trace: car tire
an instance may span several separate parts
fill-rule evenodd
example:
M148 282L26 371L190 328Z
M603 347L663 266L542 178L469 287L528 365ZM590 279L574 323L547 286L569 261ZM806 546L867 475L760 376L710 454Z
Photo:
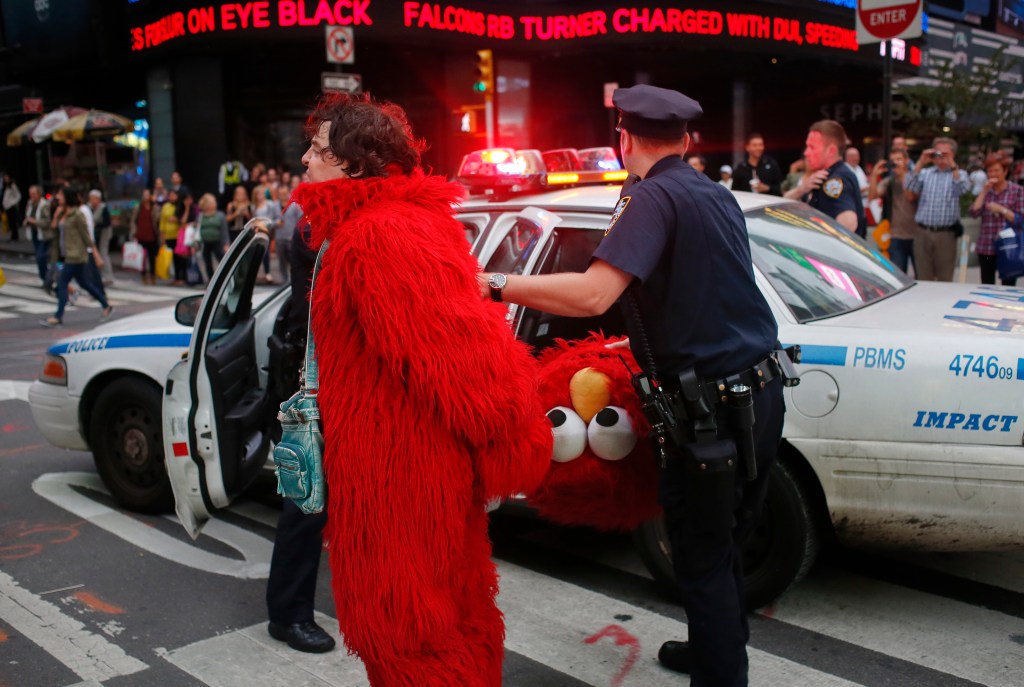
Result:
M165 468L162 431L160 387L142 379L124 378L110 383L97 398L90 424L90 442L97 470L103 482L119 505L131 511L153 514L165 513L173 508L174 500L171 485Z
M821 539L819 527L813 516L813 510L808 491L792 468L780 459L772 469L764 510L758 525L743 547L744 569L747 609L752 610L768 605L805 576L817 556ZM643 524L634 531L633 539L644 564L666 594L678 600L679 596L672 565L670 545L663 516Z

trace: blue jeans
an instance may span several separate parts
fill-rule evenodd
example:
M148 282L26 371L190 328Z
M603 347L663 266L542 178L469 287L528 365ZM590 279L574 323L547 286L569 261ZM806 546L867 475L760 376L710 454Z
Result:
M897 267L905 273L908 273L908 265L913 265L914 259L914 239L908 239L892 238L889 247L889 257L891 262Z
M102 291L91 278L86 266L90 263L81 263L73 264L65 263L61 268L57 286L58 306L54 317L61 322L68 299L68 286L73 278L88 293L99 302L105 310L109 305ZM94 266L92 271L96 271Z
M34 249L36 263L40 279L45 282L48 269L49 257L51 244L51 240L42 240L34 237L32 241Z

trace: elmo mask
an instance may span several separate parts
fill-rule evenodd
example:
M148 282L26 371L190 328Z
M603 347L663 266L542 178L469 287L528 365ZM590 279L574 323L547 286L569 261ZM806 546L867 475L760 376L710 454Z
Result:
M561 340L541 355L540 395L552 427L554 445L551 465L539 487L528 495L528 501L544 518L561 524L590 526L602 530L629 531L661 512L657 502L657 469L647 437L649 426L641 411L639 401L631 386L631 373L640 369L628 348L607 348L608 344L618 341L595 334L584 340L569 342Z

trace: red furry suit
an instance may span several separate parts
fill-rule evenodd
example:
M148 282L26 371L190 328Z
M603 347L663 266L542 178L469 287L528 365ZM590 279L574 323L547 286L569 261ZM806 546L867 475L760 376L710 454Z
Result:
M630 370L638 372L639 368L628 348L608 348L607 344L615 340L593 335L588 339L570 342L560 341L541 355L541 399L554 428L553 459L548 473L539 487L528 495L528 500L544 518L561 524L590 526L603 530L628 531L661 513L657 500L657 469L646 437L649 426L641 411L639 400L632 388Z
M481 301L476 278L479 269L450 206L461 198L462 187L419 172L366 179L342 179L298 186L294 198L311 224L313 247L331 239L312 293L312 324L320 375L319 397L325 440L329 553L338 622L347 647L363 661L373 687L496 687L502 683L503 618L495 603L498 581L487 531L486 502L536 487L550 461L552 436L537 394L537 366L525 347L514 339L499 304Z

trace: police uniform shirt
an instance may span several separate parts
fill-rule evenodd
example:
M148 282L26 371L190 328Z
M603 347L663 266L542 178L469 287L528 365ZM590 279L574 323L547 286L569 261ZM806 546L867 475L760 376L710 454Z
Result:
M833 218L846 211L851 211L855 213L857 218L857 226L856 233L862 237L866 236L867 223L859 188L859 184L855 174L843 160L839 160L828 168L828 176L818 189L814 190L804 198L808 204Z
M642 284L636 292L642 321L659 375L666 380L673 374L693 366L702 378L711 379L735 373L758 362L774 347L778 328L770 308L755 283L744 216L731 192L674 155L656 162L645 179L633 185L620 199L594 256L636 277ZM638 362L648 365L638 343L635 318L629 314L628 294L623 296L627 324Z

